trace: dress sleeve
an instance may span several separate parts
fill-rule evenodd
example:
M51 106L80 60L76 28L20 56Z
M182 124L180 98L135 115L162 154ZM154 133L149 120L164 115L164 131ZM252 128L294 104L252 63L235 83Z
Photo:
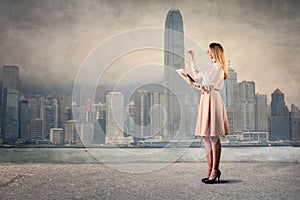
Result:
M194 62L191 62L191 66L193 75L196 79L202 79L203 77L202 73L201 73L197 67L195 66Z

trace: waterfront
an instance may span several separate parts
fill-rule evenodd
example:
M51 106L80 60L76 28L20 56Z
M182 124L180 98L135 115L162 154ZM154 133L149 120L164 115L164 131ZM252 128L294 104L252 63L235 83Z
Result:
M198 162L205 161L205 148L115 148L109 147L111 148L0 148L0 163L97 163L101 162L108 163L123 163L146 162L150 163L169 162ZM238 147L222 148L222 152L221 161L232 162L262 162L266 161L285 162L300 162L300 147L282 146L274 147Z

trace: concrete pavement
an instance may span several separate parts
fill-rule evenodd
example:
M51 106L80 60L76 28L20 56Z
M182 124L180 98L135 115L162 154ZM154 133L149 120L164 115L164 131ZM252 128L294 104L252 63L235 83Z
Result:
M299 182L300 180L300 172L299 163L267 162L222 162L220 168L222 172L221 179L221 183L212 185L206 185L201 182L201 178L205 175L206 165L205 161L193 163L174 163L162 169L156 171L145 173L129 173L118 171L112 168L102 164L93 163L87 164L66 164L34 163L18 164L4 163L0 164L0 199L105 199L216 199L298 199L300 190ZM113 165L128 165L127 167L135 169L142 168L152 168L157 163L116 163Z

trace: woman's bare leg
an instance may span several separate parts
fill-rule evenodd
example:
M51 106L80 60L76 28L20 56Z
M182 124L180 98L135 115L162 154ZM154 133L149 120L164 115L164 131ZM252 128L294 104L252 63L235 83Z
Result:
M206 158L208 167L208 171L206 175L206 178L209 178L213 167L213 159L212 146L211 141L209 137L203 137L204 144L206 153Z
M219 166L221 154L221 144L218 136L214 136L209 138L212 146L212 155L213 159L212 163L212 171L210 175L209 179L214 179L219 171Z

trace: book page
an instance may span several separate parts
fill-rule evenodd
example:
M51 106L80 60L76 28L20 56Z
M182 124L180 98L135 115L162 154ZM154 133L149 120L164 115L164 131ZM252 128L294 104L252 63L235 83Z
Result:
M191 84L191 81L194 82L196 81L183 69L179 69L175 71L189 84Z

